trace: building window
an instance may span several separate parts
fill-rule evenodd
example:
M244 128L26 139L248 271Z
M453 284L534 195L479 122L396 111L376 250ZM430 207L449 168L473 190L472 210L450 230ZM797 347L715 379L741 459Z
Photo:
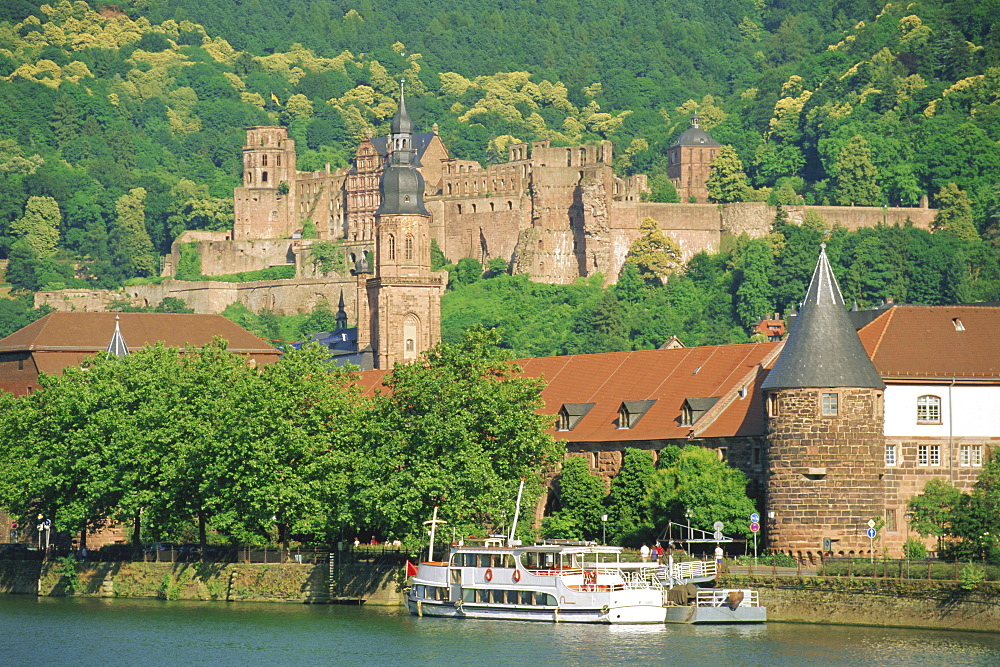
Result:
M918 445L918 466L927 466L929 459L929 452L928 454L929 446L927 445Z
M839 397L837 393L823 393L821 398L822 408L822 416L837 416L839 413Z
M924 395L917 398L917 422L923 424L941 424L941 400L938 396L928 395Z
M693 411L689 404L686 401L682 409L681 426L691 426L693 422Z
M631 428L631 423L629 411L623 406L619 411L619 421L618 428L622 429L626 429Z
M968 467L978 467L982 465L982 445L962 445L960 451L960 465Z
M388 242L388 256L390 260L395 260L395 240L393 235L389 235Z
M888 532L896 532L897 529L896 524L896 510L893 508L886 508L885 511L885 523L884 530Z
M778 415L779 409L778 401L777 396L773 394L768 394L766 403L767 407L767 413L768 417L774 417Z
M754 466L761 466L761 447L757 446L753 446L751 450L751 464Z
M896 448L896 444L887 444L885 447L885 466L897 466Z
M404 243L404 251L406 260L413 260L413 236L408 234L405 238Z
M929 448L929 462L931 466L941 466L941 458L940 445L931 445Z

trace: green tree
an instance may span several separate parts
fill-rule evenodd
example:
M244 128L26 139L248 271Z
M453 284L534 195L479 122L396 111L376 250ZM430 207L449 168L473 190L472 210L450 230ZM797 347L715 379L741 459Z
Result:
M940 550L943 537L950 534L954 511L961 502L962 494L958 489L943 479L931 479L925 484L923 492L911 498L908 502L908 508L912 515L911 528L923 536L933 536L937 538Z
M21 237L22 241L32 250L36 257L43 259L51 256L55 252L59 239L59 229L62 217L57 201L50 197L43 197L33 196L28 199L23 216L10 224L11 232Z
M677 243L663 234L659 227L659 223L651 217L646 217L641 221L639 229L640 235L632 244L625 259L625 266L635 266L641 277L648 282L662 282L671 271L677 267L681 257L681 250Z
M746 201L749 196L749 187L743 165L735 149L731 146L723 146L719 150L715 158L711 163L710 174L706 184L710 201L725 203Z
M656 526L662 529L668 521L682 521L686 510L691 510L691 525L704 530L710 529L715 521L723 521L726 533L750 536L745 518L755 511L754 503L746 494L748 480L742 472L721 461L715 451L697 446L685 446L673 464L659 469L651 481L646 499L647 507Z
M648 183L649 191L642 193L641 197L643 201L666 203L678 203L680 200L676 188L666 175L661 173L649 176Z
M578 539L596 539L600 537L602 525L601 518L604 511L604 501L606 494L606 487L603 479L590 471L586 457L574 456L564 460L556 482L559 508L542 524L543 536L551 538Z
M115 206L117 216L111 234L110 242L113 255L118 263L125 268L126 272L134 276L144 276L155 275L158 263L152 252L153 246L145 226L145 212L143 203L147 192L142 188L134 188L117 199Z
M867 141L860 135L856 135L839 151L836 162L837 185L836 194L836 202L841 205L877 206L882 204L883 196L877 183L878 175L877 170L872 161L872 155Z
M759 321L775 310L770 295L770 285L769 281L774 269L774 256L768 243L762 239L756 239L749 242L742 250L738 265L741 277L736 292L736 309L742 325L749 330Z
M955 183L949 183L940 189L935 198L935 202L938 208L932 225L935 230L945 231L965 241L976 241L980 238L973 221L972 205L967 193L959 188Z
M626 448L623 457L622 466L617 475L611 480L610 492L607 498L607 508L610 521L609 529L614 543L630 546L636 546L651 539L652 525L649 519L644 501L651 481L655 473L652 454L648 451L634 448Z
M981 469L977 480L969 494L963 494L957 506L953 508L949 533L960 540L951 551L959 557L981 559L993 561L1000 557L1000 533L997 529L997 518L1000 514L1000 455L994 453Z
M519 479L529 480L523 507L529 507L541 489L540 469L554 460L558 447L547 431L552 419L537 412L542 409L540 380L517 376L518 369L498 347L500 333L472 326L459 343L438 345L413 364L397 364L383 381L390 392L376 397L374 408L366 421L363 449L356 459L350 495L357 503L357 526L394 535L407 535L428 518L434 505L440 506L442 517L461 530L497 527L513 517Z

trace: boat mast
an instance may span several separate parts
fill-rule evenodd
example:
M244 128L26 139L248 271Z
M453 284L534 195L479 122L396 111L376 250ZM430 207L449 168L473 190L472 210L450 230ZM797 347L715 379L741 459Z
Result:
M510 547L514 546L514 537L519 515L520 506L525 480L525 478L521 478L516 504L513 521L510 529L507 546Z
M431 520L423 522L424 525L431 524L430 534L429 532L430 538L428 554L428 561L433 562L433 554L436 526L439 523L448 523L443 520L439 521L437 518L438 506L434 506Z

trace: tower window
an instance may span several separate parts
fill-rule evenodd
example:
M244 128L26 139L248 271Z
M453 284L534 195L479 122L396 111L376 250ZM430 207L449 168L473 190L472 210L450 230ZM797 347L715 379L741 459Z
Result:
M885 465L888 467L897 465L896 448L896 444L887 444L885 447Z
M413 260L413 236L408 234L405 238L404 243L404 251L406 260Z
M917 422L920 424L941 424L941 401L940 397L932 395L924 395L917 398Z
M262 166L266 167L267 165L268 167L268 157L266 154L262 156Z
M387 244L388 248L388 257L391 261L395 259L395 240L393 235L389 235Z
M838 416L839 412L839 397L837 393L823 393L821 399L821 412L822 416Z
M779 411L779 404L777 396L774 394L768 394L766 403L767 409L767 413L768 417L774 417L778 415Z

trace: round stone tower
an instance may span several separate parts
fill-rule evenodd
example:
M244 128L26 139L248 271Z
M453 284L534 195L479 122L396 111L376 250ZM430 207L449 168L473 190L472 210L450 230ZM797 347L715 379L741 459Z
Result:
M885 444L883 406L884 383L866 353L847 314L841 292L826 255L824 243L806 297L780 354L763 385L767 415L767 545L774 550L808 557L822 552L868 554L867 521L881 517L884 511L883 458Z

